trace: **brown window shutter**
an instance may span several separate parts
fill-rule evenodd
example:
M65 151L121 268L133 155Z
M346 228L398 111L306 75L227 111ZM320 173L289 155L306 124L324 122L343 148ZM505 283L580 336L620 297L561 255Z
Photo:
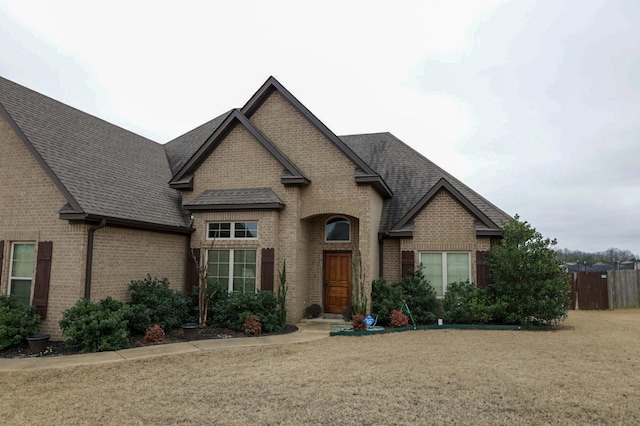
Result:
M408 276L412 276L415 269L415 256L414 251L401 251L402 273L402 279Z
M485 251L477 251L476 254L476 284L481 287L485 287L489 285L490 281L489 280L489 270L488 266L485 261L485 257L486 253Z
M46 319L51 270L52 248L52 241L41 241L38 245L35 282L33 298L33 304L36 308L36 310L42 319Z
M198 265L194 259L198 259L198 262L201 258L201 248L194 248L190 249L187 257L187 278L185 287L185 291L187 295L193 295L193 288L199 286L199 282Z
M3 263L4 245L4 240L0 240L0 281L1 283L2 275Z
M263 248L261 254L261 291L269 291L273 292L274 288L274 269L275 257L273 248Z

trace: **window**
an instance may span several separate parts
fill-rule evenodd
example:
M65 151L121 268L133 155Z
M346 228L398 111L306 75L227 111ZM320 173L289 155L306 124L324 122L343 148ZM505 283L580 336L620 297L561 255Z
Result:
M340 217L334 217L336 218L329 219L326 223L326 242L350 242L350 223L348 219Z
M435 290L438 297L443 297L446 292L448 283L471 281L470 270L470 253L443 252L444 253L421 253L421 258L422 268L426 278Z
M11 254L11 265L9 283L9 294L16 296L21 303L25 305L30 305L31 299L31 292L35 259L35 243L13 243Z
M256 250L235 250L208 250L208 266L207 275L209 283L213 283L218 282L224 285L226 284L229 292L256 292L256 281L257 259Z
M252 222L214 222L208 223L207 239L258 239L258 223L254 221Z

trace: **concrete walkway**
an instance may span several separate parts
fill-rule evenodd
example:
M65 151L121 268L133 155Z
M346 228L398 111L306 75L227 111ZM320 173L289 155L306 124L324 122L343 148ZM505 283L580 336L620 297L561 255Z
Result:
M229 348L277 345L306 342L329 337L329 329L301 326L297 332L287 334L256 337L199 340L168 344L132 348L116 351L71 355L0 359L0 371L13 371L35 369L62 368L83 365L91 365L157 357L161 356L202 351L208 351Z

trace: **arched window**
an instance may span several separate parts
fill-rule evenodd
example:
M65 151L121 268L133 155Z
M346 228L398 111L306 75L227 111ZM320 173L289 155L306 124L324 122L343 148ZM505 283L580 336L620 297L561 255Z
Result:
M326 241L329 242L350 242L350 223L348 219L341 217L335 217L330 219L326 223L325 231Z

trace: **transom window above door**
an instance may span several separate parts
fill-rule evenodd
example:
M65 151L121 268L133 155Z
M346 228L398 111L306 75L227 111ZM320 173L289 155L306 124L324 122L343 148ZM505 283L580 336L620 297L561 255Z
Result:
M325 237L327 242L350 242L350 221L343 217L335 217L327 220L325 230Z
M248 222L208 222L207 239L258 239L258 221L250 221Z

